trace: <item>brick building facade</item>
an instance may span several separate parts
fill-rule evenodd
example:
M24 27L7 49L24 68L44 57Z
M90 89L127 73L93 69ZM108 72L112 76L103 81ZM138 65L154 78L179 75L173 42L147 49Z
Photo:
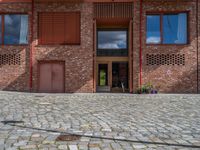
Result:
M134 93L142 84L151 83L160 93L198 93L200 90L200 57L199 53L200 49L200 40L198 37L200 34L200 2L197 0L148 0L104 1L95 0L75 1L59 0L61 1L45 0L18 0L18 2L10 0L2 0L0 3L0 9L2 32L2 42L0 48L0 90L43 92L64 92L68 93L81 92L86 92L90 93L99 91L124 92L120 87L124 87L127 92ZM155 15L160 16L161 23L165 19L165 15L183 13L187 15L187 42L179 44L153 43L147 43L147 16ZM9 26L9 15L15 15L17 14L28 15L28 31L27 35L28 41L26 44L7 44L11 37L8 30L7 23ZM108 53L107 49L102 49L98 42L101 35L107 33L122 33L127 36L126 39L127 43L115 51L111 48ZM76 32L74 25L69 23L71 14L69 13L80 13L79 23L75 21L75 25L79 25L81 31L76 33L79 37L69 40L67 35L70 31L70 36ZM50 28L51 24L48 20L54 20L55 24ZM21 41L23 41L23 32L20 31ZM63 26L70 26L72 32ZM65 21L59 19L59 17L64 17ZM164 33L160 32L161 39ZM54 38L52 43L50 36ZM54 32L51 35L51 28ZM122 51L127 50L127 54ZM49 19L48 16L54 16ZM164 30L161 24L161 30ZM172 24L171 28L175 28ZM25 24L24 21L21 26ZM48 25L42 26L46 23ZM47 15L41 15L46 13ZM58 42L63 40L64 42ZM79 42L73 42L74 40Z

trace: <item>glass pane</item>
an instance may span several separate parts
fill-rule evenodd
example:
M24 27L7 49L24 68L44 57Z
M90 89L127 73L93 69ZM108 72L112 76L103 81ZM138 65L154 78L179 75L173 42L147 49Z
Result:
M187 14L185 13L179 13L181 14L173 15L164 15L163 20L163 43L166 44L186 44L187 42Z
M127 49L127 31L98 31L98 49Z
M2 44L2 16L0 16L0 44Z
M160 25L160 15L147 15L147 27L146 32L147 30L146 39L146 43L149 44L159 44L161 41Z
M108 82L108 78L107 77L108 73L107 75L108 71L108 65L106 64L99 64L99 86L107 86L108 84L107 85Z
M28 15L5 15L5 27L4 44L27 44L28 42L28 37L27 39L28 33Z
M113 63L112 64L112 87L116 89L119 88L124 88L128 89L128 63L126 62L115 62Z

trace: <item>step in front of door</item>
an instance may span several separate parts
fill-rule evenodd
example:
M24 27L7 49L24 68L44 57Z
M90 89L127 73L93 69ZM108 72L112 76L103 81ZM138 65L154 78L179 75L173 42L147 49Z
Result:
M97 92L110 92L111 90L110 86L97 86Z

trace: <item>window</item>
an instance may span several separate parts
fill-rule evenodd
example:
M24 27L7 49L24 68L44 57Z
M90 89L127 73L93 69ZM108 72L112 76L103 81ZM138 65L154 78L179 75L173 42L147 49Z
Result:
M148 15L147 18L147 37L146 42L148 43L157 44L161 42L161 38L160 25L160 16L156 15Z
M0 44L9 45L13 45L28 44L28 15L12 14L7 14L5 15L0 15L0 28L1 26L0 35Z
M149 44L187 44L188 41L187 36L187 13L180 13L176 14L169 14L151 15L147 15L147 26L146 31L147 29L146 38L146 43Z
M49 12L47 13L40 13L39 16L39 44L64 44L62 45L71 44L80 44L80 14L79 12L61 13L55 12L51 13Z
M127 56L128 54L128 31L126 30L118 30L113 29L107 30L99 29L97 32L98 35L97 40L97 55L100 56Z

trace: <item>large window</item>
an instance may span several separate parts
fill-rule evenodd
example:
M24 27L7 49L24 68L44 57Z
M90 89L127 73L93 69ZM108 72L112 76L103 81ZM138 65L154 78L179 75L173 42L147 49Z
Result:
M39 44L59 44L63 45L72 44L80 44L80 12L45 12L39 14Z
M149 44L187 44L188 41L187 36L188 38L187 27L187 13L179 13L175 14L167 14L151 15L147 15L147 19L146 36L146 43Z
M9 45L13 45L28 44L28 15L14 14L8 14L4 15L0 15L0 44Z
M97 55L100 56L127 56L128 54L128 32L127 30L109 29L107 30L103 29L98 29L97 34Z

